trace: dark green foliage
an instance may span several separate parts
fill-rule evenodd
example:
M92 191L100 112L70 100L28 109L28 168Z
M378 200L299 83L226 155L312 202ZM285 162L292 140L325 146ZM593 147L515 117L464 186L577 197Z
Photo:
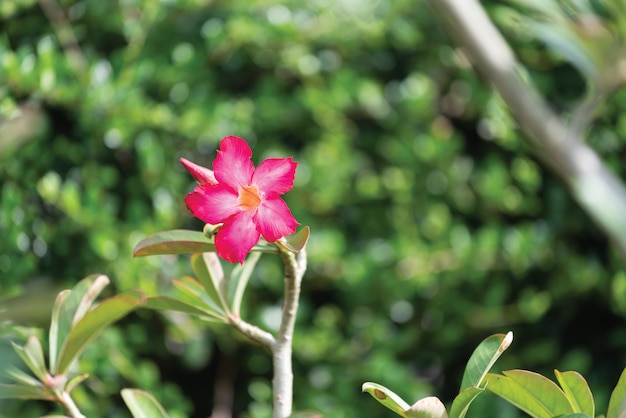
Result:
M191 218L182 201L194 182L177 161L180 156L209 167L221 136L236 135L250 141L256 163L267 157L293 157L299 163L295 188L284 197L301 225L310 225L309 262L295 342L295 408L319 410L330 417L390 416L359 391L363 381L374 381L394 389L406 400L432 395L453 400L472 349L490 333L514 330L517 349L498 364L503 369L522 367L550 376L553 369L578 371L587 378L602 412L626 359L623 319L626 312L626 273L604 237L574 203L564 188L527 150L504 106L445 36L430 10L419 1L353 2L146 0L116 2L57 0L68 20L52 20L40 7L57 1L0 1L0 194L0 319L30 325L46 325L48 308L34 320L22 309L1 310L5 298L26 294L45 283L64 289L90 273L107 273L117 292L138 288L150 295L167 292L173 279L190 273L187 257L132 258L132 250L141 239L157 231L183 228L201 230L203 224ZM107 332L82 355L82 370L93 375L75 395L87 416L128 416L118 390L131 386L151 391L172 417L210 415L214 387L232 389L238 416L268 417L270 360L220 326L206 334L195 320L140 311ZM551 102L565 110L585 87L571 66L530 39L514 38L514 45ZM280 263L264 255L241 306L250 322L266 323L279 305L282 285ZM623 92L605 102L588 140L618 172L623 172ZM2 403L0 416L35 416L47 405ZM490 416L485 402L498 402L485 394L471 408L475 416ZM515 416L508 407L498 404L495 416ZM61 40L71 29L79 48Z

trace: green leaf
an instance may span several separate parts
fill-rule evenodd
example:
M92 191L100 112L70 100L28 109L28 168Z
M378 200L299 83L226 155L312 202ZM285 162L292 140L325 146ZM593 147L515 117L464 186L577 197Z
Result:
M26 344L23 347L11 342L16 352L28 367L41 382L45 382L47 371L44 356L43 349L41 344L37 337L31 335L27 340Z
M177 291L174 297L201 310L214 312L215 316L222 318L226 318L223 309L215 303L213 299L209 296L201 284L195 279L186 276L178 280L173 280L173 284Z
M106 328L138 307L146 303L145 295L141 292L137 291L132 291L114 296L103 301L97 306L86 314L81 320L72 327L64 344L59 354L56 374L65 374L74 360L80 355L87 345L100 335Z
M484 392L484 388L473 387L469 387L460 392L455 398L452 404L450 412L450 418L461 418L465 417L470 405L474 400L477 396Z
M489 337L484 340L479 344L470 357L466 366L461 385L460 392L470 387L476 387L480 386L485 376L502 353L511 345L513 338L512 331L505 334L496 334Z
M68 381L65 387L65 391L70 394L78 385L84 381L89 377L89 373L85 373L80 375L75 376Z
M9 398L27 400L45 400L49 401L54 400L54 396L48 391L48 389L42 386L38 387L12 384L0 384L0 399L11 399Z
M53 307L49 337L49 350L50 370L57 375L57 370L58 354L64 344L71 327L84 316L101 290L109 283L109 278L103 275L95 274L86 277L80 281L70 290L60 292Z
M410 408L409 404L392 391L381 385L371 382L367 382L362 385L362 391L367 392L379 402L402 417L408 418L405 412Z
M10 365L10 368L6 371L7 375L15 381L23 385L30 386L38 387L39 386L43 386L43 383L25 372Z
M560 372L555 369L555 375L559 383L566 395L574 412L585 414L593 418L595 414L595 407L592 393L585 379L580 373L573 371Z
M606 418L623 418L625 414L626 410L626 370L625 368L619 379L617 384L612 393L609 401L609 405L607 414Z
M226 300L226 292L224 280L224 274L218 256L214 253L202 253L191 255L191 265L197 279L202 285L206 294L218 306L221 311L228 312L229 309Z
M306 245L310 236L310 226L305 226L295 233L284 237L285 239L279 243L290 251L295 253L299 253Z
M425 398L419 400L406 411L405 412L406 416L410 418L449 418L447 413L444 404L436 397L433 396Z
M141 240L135 247L134 252L134 257L153 255L176 254L185 254L207 252L215 252L215 246L213 240L206 237L204 233L198 231L184 230L171 230L159 232Z
M580 413L571 413L567 414L561 415L553 418L595 418L592 416L590 416L586 414ZM595 417L598 418L602 418L600 417Z
M487 383L486 389L503 398L517 407L534 417L541 418L550 418L555 416L573 412L565 395L561 389L555 383L541 375L536 373L524 370L510 370L502 373L505 375L488 374L485 379Z
M122 389L121 394L126 404L134 418L169 418L163 407L159 403L151 394L145 391L137 389Z
M236 265L233 270L228 281L228 301L231 311L236 314L240 314L241 305L246 287L250 277L261 255L260 251L250 254L246 259L242 265Z
M152 309L156 310L173 311L184 313L212 322L223 322L223 316L218 315L212 311L210 311L196 307L176 298L165 296L156 296L152 297L149 297L144 308Z

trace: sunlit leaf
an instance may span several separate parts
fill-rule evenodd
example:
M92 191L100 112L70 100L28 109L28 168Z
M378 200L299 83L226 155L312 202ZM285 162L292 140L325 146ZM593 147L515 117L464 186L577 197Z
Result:
M460 392L467 388L480 386L485 376L502 353L511 345L513 338L512 332L505 334L496 334L489 337L484 340L479 344L470 357L466 366L461 385Z
M460 392L455 398L452 404L450 411L450 418L461 418L465 417L471 403L475 400L477 396L484 392L484 388L473 387L469 387Z
M49 338L49 349L50 369L54 374L56 371L59 351L64 344L71 327L84 315L103 288L109 283L109 278L103 275L95 274L86 277L80 281L69 291L64 291L59 294L53 308Z
M626 369L624 369L620 377L616 386L612 392L609 403L608 411L606 417L607 418L623 418L626 412Z
M186 254L206 252L211 252L215 251L215 246L213 240L207 238L203 232L188 230L171 230L159 232L143 239L137 244L134 250L134 256L162 255L167 254Z
M228 312L228 305L226 301L226 292L224 280L224 276L218 256L214 253L203 253L199 254L193 254L191 258L191 265L197 279L202 285L204 289L204 293L219 307L221 311Z
M235 266L228 280L228 301L231 311L236 314L240 313L241 304L243 299L243 295L247 286L248 281L261 255L260 251L250 254L246 259L242 265L239 264Z
M371 382L367 382L362 385L362 391L368 393L380 403L401 416L407 418L406 412L411 406L391 390L381 385Z
M580 373L573 371L560 372L555 369L555 375L560 385L567 397L572 407L574 412L585 414L593 418L596 410L592 393L585 379Z
M114 296L103 301L97 306L86 314L70 331L68 336L59 354L57 369L55 374L62 374L66 373L71 364L94 339L111 324L120 319L138 307L145 303L146 299L142 292L136 291L132 291Z
M122 397L134 418L168 418L168 415L164 409L154 397L149 393L145 391L137 389L123 389L121 392Z
M42 346L38 338L34 336L30 336L27 340L26 344L23 347L16 344L12 343L14 349L31 371L43 382L45 379L47 371Z
M448 418L448 415L444 405L437 397L432 396L425 398L419 400L406 411L405 412L406 416L410 418Z
M84 381L89 377L89 373L85 373L72 377L67 383L65 389L66 392L71 393L78 385Z
M213 311L220 317L225 317L225 314L222 308L216 304L214 300L207 294L203 286L196 280L190 277L184 277L178 280L173 280L172 284L173 284L177 291L174 297L183 301L202 310Z
M201 318L201 319L213 322L223 322L223 316L215 313L215 312L202 309L175 298L166 296L156 296L148 298L146 304L142 307L157 310L171 311L180 312Z
M10 384L0 384L0 399L7 399L38 400L52 400L54 398L45 387L41 386L42 387L29 386Z
M306 245L310 236L310 226L305 226L295 233L291 235L286 236L284 240L280 242L284 247L293 252L296 253L300 252Z
M524 370L511 370L502 373L505 375L489 374L484 378L487 383L486 389L496 394L532 416L539 418L548 418L573 412L573 411L564 393L555 383L541 375L536 373Z

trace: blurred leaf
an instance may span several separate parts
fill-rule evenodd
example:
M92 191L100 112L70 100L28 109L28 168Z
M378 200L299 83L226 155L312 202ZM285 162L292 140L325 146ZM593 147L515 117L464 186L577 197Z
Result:
M214 303L224 312L228 312L229 308L226 299L226 292L224 280L224 275L219 258L215 253L202 253L191 255L191 265L197 279L202 285L205 292Z
M567 398L563 392L554 382L539 374L524 370L512 370L503 372L504 375L488 374L485 379L487 383L486 389L492 392L506 400L530 415L539 418L550 418L555 416L573 412Z
M586 414L580 413L572 413L568 414L560 415L556 417L553 418L595 418L592 416L590 416ZM595 417L597 418L601 418L600 415L599 417Z
M84 381L89 377L89 373L86 373L75 376L68 381L65 387L65 391L70 394L78 385Z
M213 241L205 236L203 232L188 230L171 230L159 232L141 240L135 247L134 252L134 257L153 255L178 254L184 254L208 252L215 252L215 246Z
M585 414L593 418L595 414L595 407L592 393L585 379L580 373L573 371L560 372L556 369L555 372L556 378L567 397L572 407L574 412Z
M236 314L240 313L241 305L248 281L261 255L261 252L254 252L249 254L242 266L240 263L234 267L228 280L228 303L232 312Z
M136 291L132 291L114 296L103 301L97 306L86 314L79 322L72 327L59 355L57 367L55 374L62 374L66 373L71 364L81 353L86 347L90 343L96 338L109 326L146 302L145 296L142 292Z
M41 386L43 385L42 381L35 379L35 378L19 369L11 367L9 370L6 370L7 375L17 382L23 385L32 386Z
M281 241L281 244L290 251L295 253L299 253L306 245L310 236L310 226L305 226L295 233L291 235L286 236L284 241Z
M408 417L405 412L410 408L409 404L392 391L381 385L371 382L367 382L362 385L362 391L367 392L380 403L401 416Z
M72 327L82 318L89 309L95 299L105 286L111 281L104 275L95 274L86 277L80 281L69 291L64 291L59 294L55 302L53 309L49 334L50 347L49 348L50 369L53 373L57 374L57 368L58 356Z
M46 380L47 369L46 367L43 350L42 346L38 338L34 336L30 336L23 347L12 342L13 347L31 371L43 382Z
M221 318L226 318L222 308L216 304L214 300L208 295L202 285L196 280L190 277L184 277L179 280L173 280L173 284L180 294L180 296L175 295L176 298L197 308L204 311L211 311L215 312L215 315Z
M461 391L470 387L476 387L480 386L485 376L502 353L509 347L513 339L513 335L511 331L506 334L497 334L489 337L479 344L470 357L466 366L461 385Z
M9 384L0 384L0 399L10 399L10 398L26 400L52 400L53 398L48 392L48 391L44 386L39 387L19 385Z
M460 392L455 398L452 404L450 412L450 418L461 418L465 417L470 405L474 400L477 396L484 392L484 388L472 387L468 387Z
M121 394L127 406L131 412L134 418L169 418L163 407L159 403L151 394L145 391L137 389L122 389Z
M449 418L444 405L437 397L432 396L421 399L409 408L405 413L407 417L412 418Z
M609 402L608 410L606 418L622 418L626 410L626 369L624 369L619 379L617 384L611 394Z
M211 311L199 308L177 299L166 296L156 296L148 298L145 308L158 310L173 311L184 313L201 318L208 321L217 322L223 322L223 317Z

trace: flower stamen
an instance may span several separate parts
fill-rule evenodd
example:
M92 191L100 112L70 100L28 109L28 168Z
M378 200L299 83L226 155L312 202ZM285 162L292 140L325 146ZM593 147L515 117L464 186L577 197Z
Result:
M249 186L241 186L239 193L239 197L238 201L239 207L243 210L248 211L255 210L261 203L261 198L258 189L256 185L251 185Z

